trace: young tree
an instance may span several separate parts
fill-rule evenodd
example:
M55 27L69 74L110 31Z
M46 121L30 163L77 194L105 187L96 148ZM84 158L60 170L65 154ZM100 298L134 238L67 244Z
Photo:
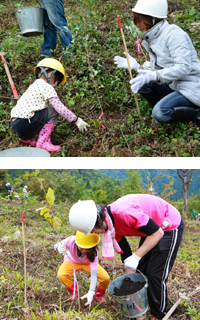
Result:
M182 180L182 184L183 202L183 209L184 221L187 215L187 211L188 197L189 184L190 185L192 181L193 169L177 169L177 173L181 180Z
M139 170L134 170L130 169L126 171L128 175L128 179L127 180L123 182L122 189L122 195L130 194L135 193L141 193L142 191L142 185L143 181L140 173Z
M0 193L3 193L4 195L7 194L7 190L5 188L5 184L10 181L7 181L8 177L7 171L9 170L7 170L1 169L0 172L0 182L1 180L0 187Z

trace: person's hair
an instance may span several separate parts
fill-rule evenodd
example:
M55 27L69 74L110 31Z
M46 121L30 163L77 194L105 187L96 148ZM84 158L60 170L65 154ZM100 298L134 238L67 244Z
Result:
M98 251L97 245L89 249L91 251L87 252L87 257L91 263L92 262L93 262L95 258L97 255L97 249ZM77 246L77 253L78 257L81 257L82 253Z
M139 13L133 12L133 17L134 23L137 27L140 21L142 21L146 27L147 29L148 30L153 27L153 17L148 15L141 14ZM155 16L155 21L154 25L155 25L160 22L160 21L164 19L162 18L156 18Z
M103 221L105 221L105 213L104 211L106 207L106 205L99 205L97 206L101 208L101 211L99 212L101 219L97 216L97 218L94 228L101 228L103 224Z
M60 72L58 71L57 70L53 76L53 80L55 83L57 80L59 85L63 79L63 74ZM37 67L35 71L36 80L37 79L39 78L39 75L41 71L40 67ZM55 69L49 68L46 70L47 74L50 72L54 70Z

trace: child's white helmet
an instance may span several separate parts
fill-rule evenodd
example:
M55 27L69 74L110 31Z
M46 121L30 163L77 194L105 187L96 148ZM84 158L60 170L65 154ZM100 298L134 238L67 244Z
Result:
M88 235L94 227L97 219L97 208L95 202L92 200L82 200L84 201L79 201L74 204L71 208L69 212L69 221L72 226L72 227L81 232L85 234L83 235Z
M168 5L167 0L138 0L135 6L132 10L134 12L139 13L144 15L148 15L154 17L161 18L165 18L167 17Z

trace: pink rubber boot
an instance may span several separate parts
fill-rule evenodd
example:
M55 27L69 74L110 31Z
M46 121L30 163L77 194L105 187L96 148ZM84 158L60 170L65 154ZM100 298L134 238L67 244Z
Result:
M72 293L72 296L70 300L72 301L77 298L78 298L77 284L75 284L75 293L74 290L74 283L69 287L67 287L67 291L68 290L71 295Z
M47 151L52 152L58 151L62 148L61 147L57 145L53 145L50 138L51 136L51 134L55 126L55 123L51 122L47 122L39 133L38 140L35 147L43 149Z
M34 138L26 140L23 140L19 138L19 141L30 145L34 147L36 147L36 139L34 136Z
M99 287L97 287L96 294L94 295L94 299L99 302L104 302L105 304L106 300L104 298L104 297L106 290L107 289L102 289Z

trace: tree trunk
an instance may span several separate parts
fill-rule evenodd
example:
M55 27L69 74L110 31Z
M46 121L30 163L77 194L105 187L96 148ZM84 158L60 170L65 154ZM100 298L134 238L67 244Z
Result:
M193 169L177 169L177 173L181 180L182 180L182 184L183 202L183 206L182 217L184 222L186 221L187 215L187 210L188 198L188 194L189 186L192 181ZM184 228L183 237L183 241L185 238L185 230Z

